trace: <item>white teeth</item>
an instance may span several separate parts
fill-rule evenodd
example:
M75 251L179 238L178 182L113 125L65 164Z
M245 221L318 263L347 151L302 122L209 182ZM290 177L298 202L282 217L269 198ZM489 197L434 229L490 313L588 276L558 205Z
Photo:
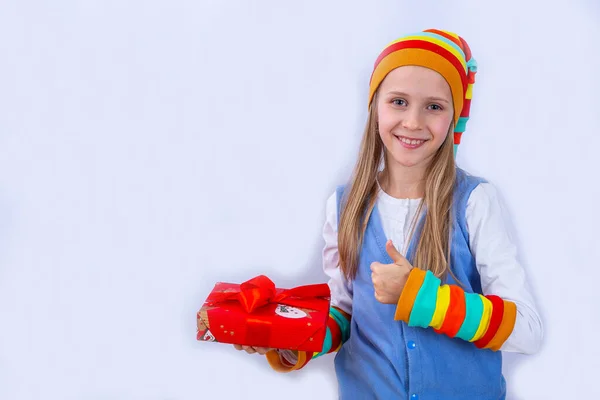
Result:
M413 145L417 145L422 143L425 141L423 140L412 140L405 138L400 137L399 139L403 142L407 144Z

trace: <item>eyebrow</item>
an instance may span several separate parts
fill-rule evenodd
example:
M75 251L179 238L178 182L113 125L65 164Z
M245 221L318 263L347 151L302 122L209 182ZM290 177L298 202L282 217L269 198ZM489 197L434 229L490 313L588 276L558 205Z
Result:
M428 101L434 101L443 102L448 104L452 103L444 98L432 96L425 99ZM403 92L397 91L391 91L386 94L391 95L397 95L405 97L409 97L411 96Z

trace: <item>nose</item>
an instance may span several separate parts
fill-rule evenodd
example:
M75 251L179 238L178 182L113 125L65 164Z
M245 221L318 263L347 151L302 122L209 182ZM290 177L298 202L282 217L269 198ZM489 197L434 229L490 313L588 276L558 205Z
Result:
M422 126L421 115L420 111L416 108L412 108L404 112L404 117L402 123L403 128L414 131L416 130L420 130Z

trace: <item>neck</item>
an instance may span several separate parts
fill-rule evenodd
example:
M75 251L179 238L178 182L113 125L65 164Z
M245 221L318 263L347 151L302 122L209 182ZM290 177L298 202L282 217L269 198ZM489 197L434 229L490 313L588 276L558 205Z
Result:
M425 191L425 178L427 165L420 165L409 167L403 166L399 164L388 162L385 168L379 175L379 181L382 188L389 195L396 198L401 198L416 199L424 197Z

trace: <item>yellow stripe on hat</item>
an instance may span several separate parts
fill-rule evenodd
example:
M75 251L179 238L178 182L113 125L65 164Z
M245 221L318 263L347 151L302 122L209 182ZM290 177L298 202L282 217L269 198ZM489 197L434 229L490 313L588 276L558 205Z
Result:
M465 96L466 99L472 99L473 84L468 84L467 89Z

